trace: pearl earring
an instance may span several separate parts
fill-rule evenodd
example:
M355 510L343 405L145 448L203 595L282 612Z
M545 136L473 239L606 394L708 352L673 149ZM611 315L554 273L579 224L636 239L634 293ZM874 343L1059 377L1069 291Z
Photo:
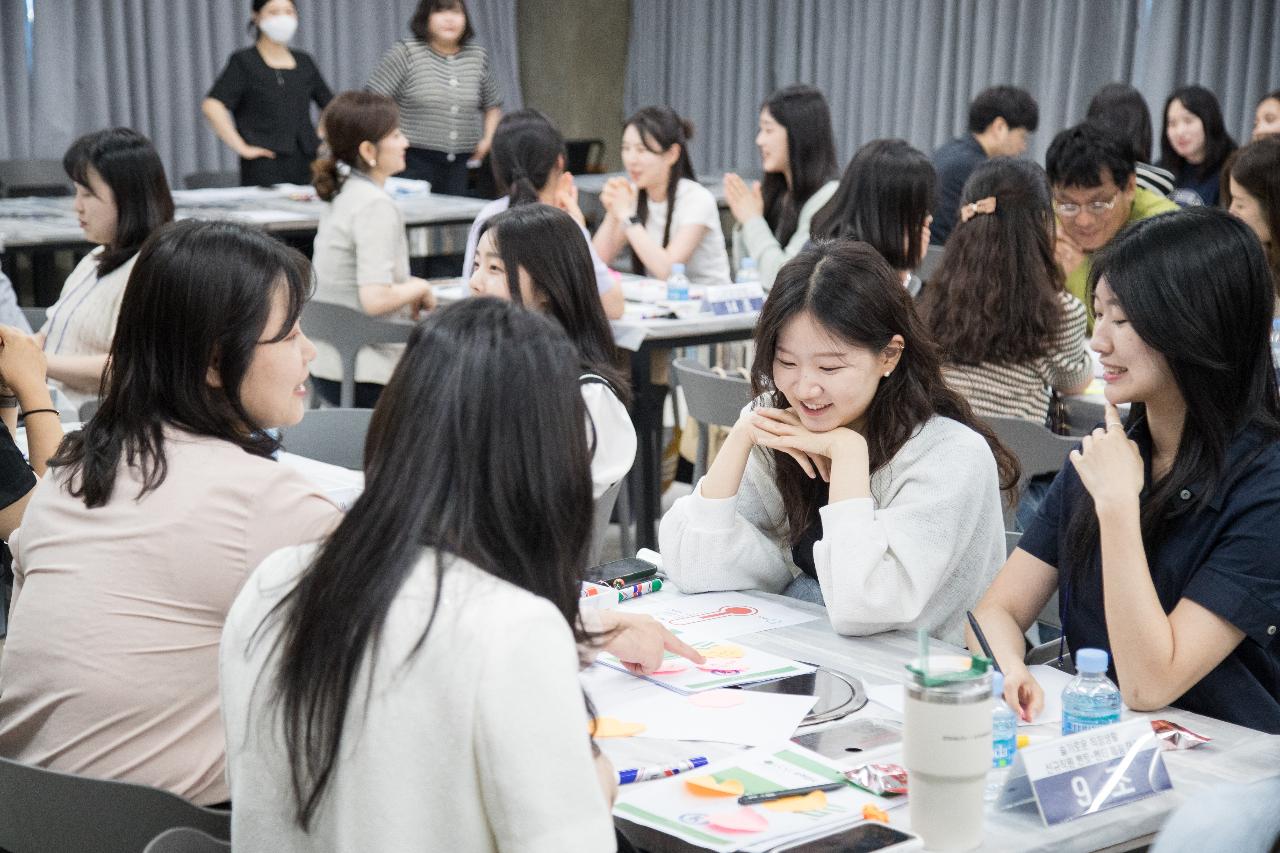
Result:
M885 379L886 378L888 378L891 374L892 371L889 371L884 374Z
M370 168L372 168L376 167L376 159L368 159L367 162Z

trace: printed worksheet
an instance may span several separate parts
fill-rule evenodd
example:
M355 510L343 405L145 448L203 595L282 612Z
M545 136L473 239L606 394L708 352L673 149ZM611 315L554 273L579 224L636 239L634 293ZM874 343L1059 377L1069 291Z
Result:
M721 592L686 595L664 591L632 600L619 607L625 611L649 614L688 642L690 638L725 638L798 624L818 619L821 615L781 603L755 598L736 592Z
M636 676L680 693L687 694L733 686L771 681L814 672L816 667L733 642L707 639L690 642L706 659L704 663L697 664L669 652L665 656L661 667L650 674ZM596 663L624 672L628 671L618 658L608 653L601 653Z

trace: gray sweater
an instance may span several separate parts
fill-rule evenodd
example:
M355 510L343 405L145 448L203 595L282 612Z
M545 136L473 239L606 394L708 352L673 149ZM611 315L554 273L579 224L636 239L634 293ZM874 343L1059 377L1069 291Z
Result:
M982 436L954 420L935 416L925 423L871 479L871 497L845 500L820 508L824 536L813 547L814 562L832 626L839 634L862 635L897 629L925 629L934 637L962 645L965 614L981 597L1006 558L997 471L993 455ZM780 592L799 572L792 559L780 494L774 483L771 459L758 447L753 450L737 496L724 499L705 499L699 490L678 500L660 522L660 543L666 572L683 593L740 589Z

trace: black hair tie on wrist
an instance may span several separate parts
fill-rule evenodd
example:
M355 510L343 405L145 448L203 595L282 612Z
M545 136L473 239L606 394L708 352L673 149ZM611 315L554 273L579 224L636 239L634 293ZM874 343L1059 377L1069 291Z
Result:
M52 408L40 408L31 410L22 412L22 418L24 419L31 414L42 413L51 413L57 416L61 416L59 410Z

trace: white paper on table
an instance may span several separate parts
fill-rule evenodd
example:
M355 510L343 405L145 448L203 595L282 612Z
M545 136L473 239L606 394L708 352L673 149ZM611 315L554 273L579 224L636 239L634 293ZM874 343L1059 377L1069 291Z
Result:
M869 803L886 810L907 802L905 798L881 798L851 786L826 794L827 806L821 812L795 813L773 811L762 806L739 807L734 796L698 796L685 787L690 778L713 776L720 780L742 778L746 794L820 784L842 777L840 768L819 754L790 743L751 750L713 763L696 771L646 783L622 786L614 810L614 815L657 830L704 849L732 851L737 850L772 849L788 841L826 836L862 820L861 807ZM748 807L768 823L763 830L747 834L717 829L710 825L717 814L732 812Z
M701 639L722 639L817 620L821 615L770 600L750 597L738 592L714 592L691 595L666 595L661 593L639 597L626 604L626 611L648 614L686 641Z
M245 209L232 211L228 215L235 220L258 224L267 224L277 222L291 222L305 220L307 216L294 211L271 209Z
M736 643L728 643L718 640L697 640L689 643L708 658L708 663L700 666L668 652L666 658L677 663L679 671L646 675L630 673L617 657L606 652L599 655L597 663L682 694L691 694L725 687L766 682L814 672L817 667ZM733 647L737 653L732 657L725 655L723 668L714 667L716 647Z
M691 696L684 696L603 665L593 665L582 673L581 681L598 717L612 717L626 722L644 724L645 730L639 734L647 738L720 742L752 746L761 746L780 743L793 735L816 700L814 696L762 693L744 690L731 692L741 703L724 709L698 706Z
M1018 726L1027 726L1050 723L1059 723L1062 719L1062 691L1075 676L1047 665L1037 664L1028 667L1029 671L1039 684L1044 694L1044 706L1040 713L1031 721L1018 720ZM902 685L879 685L866 688L868 698L881 704L900 714L904 712L905 692Z

